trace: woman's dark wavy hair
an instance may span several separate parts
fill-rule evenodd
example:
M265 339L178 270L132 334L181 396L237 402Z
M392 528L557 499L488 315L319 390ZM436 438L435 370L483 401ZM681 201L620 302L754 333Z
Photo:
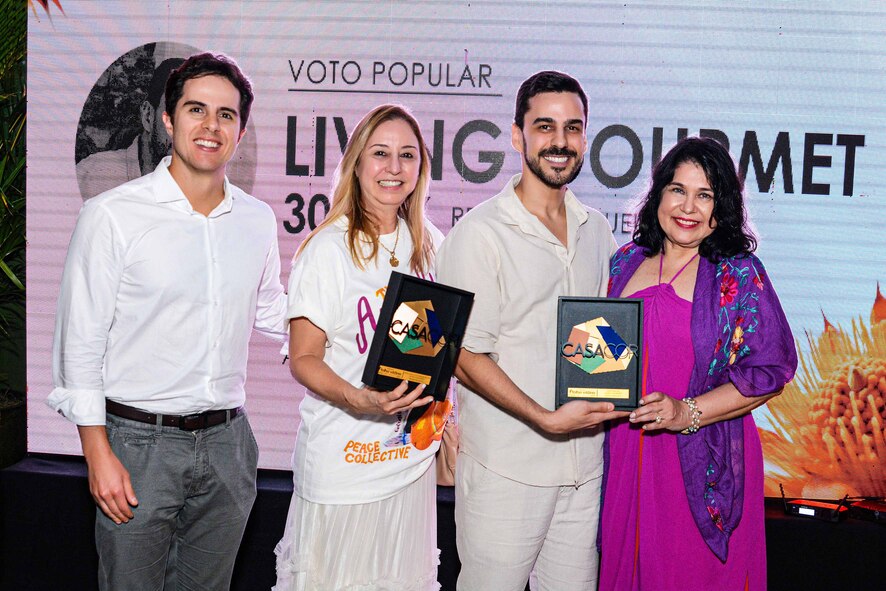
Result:
M651 185L642 202L633 234L634 243L644 248L647 257L663 251L665 235L658 221L658 211L663 191L673 180L676 169L685 162L692 162L701 167L714 194L714 204L712 218L717 224L712 234L703 240L699 247L699 255L712 262L724 258L752 253L758 245L749 225L744 207L743 182L727 149L712 138L688 137L677 142L653 169Z

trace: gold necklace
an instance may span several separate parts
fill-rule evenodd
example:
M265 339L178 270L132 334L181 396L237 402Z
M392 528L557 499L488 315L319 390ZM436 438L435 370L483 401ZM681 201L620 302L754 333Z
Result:
M384 250L390 254L389 264L393 267L398 267L399 263L399 259L396 257L395 253L399 239L399 216L397 219L397 224L395 230L396 235L394 244L393 249L388 249L381 241L380 237L377 239L378 245L382 247Z

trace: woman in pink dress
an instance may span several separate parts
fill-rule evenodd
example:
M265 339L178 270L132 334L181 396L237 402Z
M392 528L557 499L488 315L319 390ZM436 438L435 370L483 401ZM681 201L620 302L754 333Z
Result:
M687 138L677 143L654 169L651 186L640 209L632 242L619 249L611 261L610 297L643 298L645 356L642 403L627 419L614 423L608 430L601 529L601 590L760 590L766 587L762 451L751 411L778 393L793 376L798 360L789 326L761 262L752 254L757 242L747 226L740 178L728 151L713 139Z

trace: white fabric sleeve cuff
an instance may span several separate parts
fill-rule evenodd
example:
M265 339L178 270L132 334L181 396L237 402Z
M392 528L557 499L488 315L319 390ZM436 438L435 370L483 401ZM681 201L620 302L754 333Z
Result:
M71 389L56 387L50 394L46 401L47 405L69 420L79 426L104 426L106 422L105 397L103 391L88 389Z

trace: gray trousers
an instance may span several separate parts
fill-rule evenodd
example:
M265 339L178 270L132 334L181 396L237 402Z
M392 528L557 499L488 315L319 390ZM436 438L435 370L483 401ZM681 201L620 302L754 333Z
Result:
M150 425L107 415L107 432L112 449L130 474L139 505L133 509L134 519L118 526L97 509L95 536L99 559L99 586L102 591L217 590L229 589L235 559L256 494L257 445L244 412L226 423L195 431L184 431L177 428Z

